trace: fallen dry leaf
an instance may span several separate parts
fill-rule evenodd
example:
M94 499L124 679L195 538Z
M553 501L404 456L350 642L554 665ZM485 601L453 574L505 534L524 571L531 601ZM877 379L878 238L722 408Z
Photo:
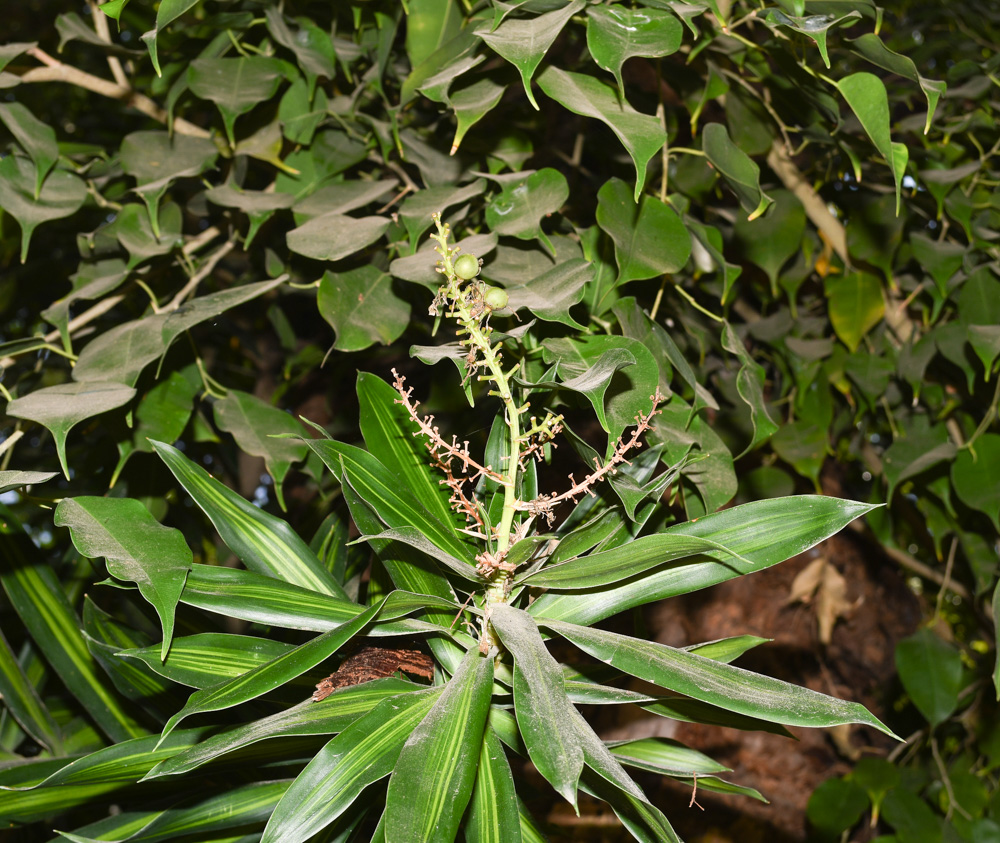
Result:
M825 557L818 557L797 575L789 590L788 603L801 602L807 605L813 605L819 628L819 639L825 646L831 642L833 629L839 617L846 617L855 606L847 598L847 584L845 579Z

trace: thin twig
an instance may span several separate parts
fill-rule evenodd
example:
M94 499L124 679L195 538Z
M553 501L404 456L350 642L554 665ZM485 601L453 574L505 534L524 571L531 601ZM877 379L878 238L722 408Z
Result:
M87 0L96 33L105 43L111 44L112 42L106 16L99 8L95 0ZM119 60L116 56L110 55L106 58L108 65L117 84L125 88L132 88Z
M958 542L958 538L953 536L949 551L943 580L937 597L935 614L940 617L944 597L946 592L951 589L951 578Z
M33 83L56 81L68 83L106 97L119 100L159 122L167 124L169 113L148 97L130 88L87 73L57 60L39 48L32 48L26 52L46 67L34 68L19 75L22 82ZM210 132L180 117L175 117L172 122L172 129L180 134L197 137L210 138Z
M228 240L207 258L201 268L196 272L163 310L168 311L177 309L188 295L194 291L197 287L215 268L219 261L235 247L233 240Z

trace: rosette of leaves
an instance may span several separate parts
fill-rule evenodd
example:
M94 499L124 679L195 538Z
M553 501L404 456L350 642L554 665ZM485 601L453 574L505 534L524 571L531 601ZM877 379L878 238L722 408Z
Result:
M785 727L861 723L892 733L863 707L739 668L730 663L760 640L745 636L677 649L595 626L627 609L761 570L803 551L872 508L832 497L801 496L748 504L677 524L659 502L680 468L668 465L654 478L661 450L628 464L623 457L651 424L656 409L636 415L637 434L625 444L618 416L644 386L641 372L613 406L604 389L619 370L643 366L624 346L605 350L587 372L559 383L515 381L500 355L523 362L528 334L494 336L489 309L473 295L480 281L455 275L447 235L438 218L444 284L434 304L460 323L470 369L483 368L505 405L480 461L417 414L409 391L364 374L357 380L364 448L323 437L306 442L338 479L354 524L371 553L358 555L344 524L332 519L308 545L284 521L255 508L169 444L153 441L154 450L246 567L240 570L195 563L180 531L158 524L139 501L127 498L66 497L55 510L55 524L68 527L80 555L104 559L115 584L134 584L159 617L161 642L89 606L82 633L66 622L72 613L27 536L8 515L3 536L6 560L0 578L14 607L52 659L56 653L68 667L88 664L78 649L84 640L115 682L114 698L89 673L67 682L114 745L0 772L6 820L23 822L92 801L95 794L129 803L141 793L170 807L123 812L74 828L68 839L170 839L181 834L263 830L261 840L300 843L322 833L346 838L356 828L385 841L433 841L534 839L538 832L524 802L523 762L529 760L560 796L576 807L581 790L607 801L638 841L680 840L627 770L654 770L707 790L754 793L717 777L722 768L698 752L667 741L603 742L581 715L577 705L639 705L664 717L785 733ZM608 432L608 455L568 496L540 494L534 443L549 444L557 424L549 417L522 429L513 420L563 390L578 391L593 403ZM434 661L429 685L397 677L338 679L339 670L302 702L303 690L362 640L390 647L398 640L418 641ZM7 684L26 731L54 752L65 751L56 717L39 699L25 671L8 650ZM187 631L174 623L179 603L196 610L204 631L218 615L245 622L245 634ZM577 502L551 533L532 529L563 500ZM575 648L580 665L555 660L546 639L560 639ZM413 433L428 437L449 489L443 487ZM632 678L655 687L653 695L628 690ZM606 476L614 492L587 494ZM467 491L452 469L455 458L469 480ZM170 702L195 687L179 709Z

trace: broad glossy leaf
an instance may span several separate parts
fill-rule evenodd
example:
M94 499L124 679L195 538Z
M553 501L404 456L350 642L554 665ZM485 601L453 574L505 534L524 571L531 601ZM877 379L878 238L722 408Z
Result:
M277 59L258 55L233 58L197 58L189 64L187 74L187 82L192 92L198 97L212 101L219 108L230 144L235 146L234 125L237 117L251 110L259 103L269 100L276 92L282 77L282 64ZM188 4L191 0L182 0Z
M360 632L375 618L384 605L384 600L366 610L350 621L299 646L246 673L208 688L194 692L182 710L173 716L164 727L162 737L166 737L182 719L196 713L226 709L258 697L301 675L328 658Z
M848 39L855 51L869 61L877 66L918 83L927 100L928 109L923 134L928 134L939 99L946 93L947 86L944 81L927 79L920 74L913 60L886 47L876 33L866 33L855 39Z
M154 449L184 488L212 521L226 545L251 569L305 588L346 599L346 595L302 539L283 521L254 506L171 446L161 442L153 442Z
M604 122L616 135L625 147L633 161L636 171L636 183L632 199L637 202L643 191L648 162L660 149L666 141L666 135L655 116L640 113L619 99L615 91L593 77L561 70L551 65L538 77L538 84L544 93L574 113L594 118Z
M300 67L305 73L318 77L332 79L335 74L336 53L330 34L306 18L298 18L299 29L293 31L288 25L279 8L271 6L265 10L268 30L280 44L294 53Z
M124 658L141 660L156 673L175 682L199 689L209 687L253 669L289 651L293 645L274 640L224 633L201 633L177 638L172 643L169 654L163 660L158 647L142 647L122 650L115 655Z
M291 251L317 260L336 261L358 252L379 240L389 227L391 221L383 216L352 217L336 213L328 213L310 220L287 234L287 245Z
M393 292L393 276L373 265L368 264L343 272L326 272L320 282L317 298L317 305L320 313L336 332L335 349L342 351L359 351L377 343L390 346L402 333L410 321L410 303Z
M491 608L490 622L506 648L514 656L514 702L518 725L531 759L541 775L572 805L577 805L577 788L584 761L580 738L573 727L575 711L567 696L559 665L547 650L534 621L527 613L506 604L498 604Z
M758 165L730 139L727 129L722 123L709 123L703 129L703 149L708 160L719 172L736 195L743 209L750 215L746 218L751 221L763 214L774 200L761 189L760 182L760 173Z
M564 176L557 169L545 168L531 174L522 181L509 184L487 205L485 212L486 223L496 234L513 236L523 240L540 239L554 255L553 249L541 227L541 220L559 211L569 196L569 186Z
M669 597L698 590L750 572L765 569L808 549L877 506L822 496L797 496L743 504L668 528L664 533L706 538L717 542L750 561L750 566L714 551L655 571L613 588L604 587L585 594L545 594L532 603L529 612L538 619L570 620L588 625L623 610Z
M407 739L436 701L442 689L436 688L403 695L381 702L368 714L356 721L327 744L307 765L275 809L266 827L261 843L301 843L327 826L351 806L365 787L391 773Z
M728 351L736 355L741 365L736 379L739 396L750 408L751 423L753 428L753 437L743 453L748 453L770 437L779 427L770 417L764 397L765 373L764 368L751 357L740 338L730 324L726 322L723 331L722 345Z
M118 213L114 220L108 227L109 233L113 233L129 254L127 269L131 270L145 261L152 258L168 254L182 246L182 215L179 206L173 203L164 204L158 211L155 231L147 208L135 202L125 205Z
M293 463L303 460L309 449L300 441L274 435L281 434L302 435L303 429L300 423L290 414L246 392L230 389L225 398L215 402L213 412L217 426L233 435L241 451L264 459L266 468L274 480L275 490L279 504L284 510L283 482Z
M497 83L488 78L483 78L467 86L450 92L449 96L450 104L456 116L456 128L450 154L456 153L469 129L480 120L498 104L506 90L506 86Z
M30 539L10 512L0 506L0 584L35 644L72 694L104 732L115 742L144 735L146 730L127 712L119 698L97 670L82 633L76 616L63 591L55 572L47 565Z
M121 471L128 460L135 453L152 453L151 440L176 441L182 434L193 412L196 392L203 386L195 364L191 364L182 370L171 372L166 378L162 378L140 400L133 416L133 427L131 439L123 439L118 442L119 459L109 485L113 487Z
M415 67L421 64L458 33L462 24L462 10L458 0L418 0L408 6L407 13L406 49L411 65Z
M483 735L483 741L479 756L479 764L464 831L468 843L521 843L522 838L518 814L518 805L514 781L502 744L491 727L487 726Z
M11 470L0 471L0 494L13 490L45 482L58 475L58 472L46 472Z
M133 388L116 383L89 382L85 383L68 383L42 388L9 402L6 409L7 415L37 422L49 429L52 434L60 464L66 477L70 477L65 452L66 439L70 430L80 422L122 406L130 401L136 393Z
M875 75L865 72L858 72L837 81L837 87L861 123L872 142L888 163L893 174L896 190L896 213L899 214L902 180L908 161L908 149L905 144L892 142L890 134L890 118L888 98L884 83Z
M659 534L640 538L624 546L568 560L555 565L550 565L518 579L516 583L556 590L579 590L617 583L669 562L713 551L732 557L746 564L750 563L719 543L706 538L669 534Z
M957 708L963 671L961 655L955 647L945 642L930 629L924 628L897 644L895 654L900 680L916 707L932 726L937 726L946 720Z
M82 351L73 372L74 380L83 383L108 381L132 387L145 367L162 356L166 350L162 335L162 327L169 316L164 313L122 323L106 331L91 341ZM139 212L145 214L140 207Z
M119 580L137 583L141 594L154 608L161 621L163 636L160 653L165 659L173 635L174 613L188 572L193 561L192 553L180 531L160 525L140 501L126 498L79 497L64 499L55 510L54 525L70 527L74 547L89 558L104 557L110 574Z
M468 653L427 714L406 741L394 766L387 793L385 821L386 839L392 843L451 843L456 837L461 820L473 790L490 702L493 683L493 659L472 648Z
M795 16L789 16L776 9L768 9L766 21L770 26L783 25L812 39L816 43L827 69L831 66L828 52L827 39L830 29L844 25L846 21L848 26L861 18L861 13L855 9L839 17L826 14L815 14L804 16L804 2L801 9L796 11Z
M246 284L201 296L187 301L169 314L162 328L162 337L165 346L169 346L178 336L197 325L273 290L285 283L287 276Z
M63 739L60 729L53 716L46 707L36 687L28 677L0 630L0 692L5 708L23 730L42 746L54 755L63 755Z
M37 47L37 42L11 42L0 46L0 71L3 71L10 62L28 50Z
M598 420L606 431L610 430L605 411L605 395L613 377L619 370L636 365L636 359L627 348L610 348L602 353L588 369L576 376L562 381L523 382L523 385L535 389L567 389L584 395L591 402Z
M0 207L18 221L21 227L21 264L25 262L32 234L40 223L69 216L77 211L87 199L87 187L80 178L64 170L53 171L41 185L41 189L36 198L36 188L40 181L35 165L27 159L16 155L9 155L0 161Z
M218 149L214 143L206 138L194 137L176 133L172 135L165 131L140 131L131 133L123 139L120 150L121 167L138 182L136 190L147 204L154 234L159 236L158 219L158 208L161 197L176 179L198 175L213 165L218 155Z
M850 723L863 723L892 736L891 731L860 704L847 702L804 688L664 645L567 623L541 619L540 624L557 633L596 658L641 679L731 711L785 725L822 727Z
M563 7L531 18L506 19L501 25L492 29L482 28L475 33L486 42L493 50L515 66L520 73L527 98L537 111L538 107L531 89L531 81L535 71L546 53L571 17L584 7L584 0L572 0Z
M175 20L191 8L197 4L198 0L162 0L158 7L155 28L143 34L140 39L147 45L152 64L158 76L162 75L158 58L157 39L160 30ZM130 0L125 0L118 7L114 9L116 21L120 22L119 17L125 5Z
M856 351L862 339L884 316L884 303L880 281L870 273L858 270L839 275L828 275L824 280L829 305L830 321L839 338L852 352Z
M615 244L615 256L618 267L617 284L656 277L665 273L676 273L685 266L691 253L691 238L680 218L672 209L655 197L646 195L638 204L626 183L614 177L603 185L598 193L597 221L601 228L610 235Z
M648 8L630 9L618 6L593 6L588 9L587 44L592 57L598 66L614 75L618 85L619 95L624 101L625 93L621 72L622 66L627 59L635 56L662 57L677 52L682 40L682 27L678 19L668 11Z
M997 482L997 467L1000 463L1000 435L993 433L986 433L976 440L972 447L961 450L952 465L951 476L955 491L966 505L987 515L995 527L1000 531L1000 486Z
M294 202L294 197L291 193L241 190L230 184L225 184L207 190L204 195L210 202L223 207L237 208L247 214L250 220L250 229L244 241L244 248L249 248L254 235L261 225L279 209L290 208Z
M594 266L581 258L573 258L558 263L551 269L522 284L508 284L505 288L509 297L507 308L514 312L524 309L529 310L531 314L546 321L559 322L574 328L579 327L579 323L569 314L570 308L582 300L588 284L594 277Z
M774 203L765 214L752 221L745 220L742 216L735 219L734 234L745 257L763 270L769 278L773 295L777 295L778 279L781 269L788 260L802 251L802 241L806 225L806 213L801 203L789 190L773 190L770 195Z
M294 203L293 212L297 223L301 223L313 218L327 214L346 214L350 211L364 207L387 196L390 191L398 185L397 181L391 177L375 181L359 180L351 180L325 185L306 197Z
M55 131L47 124L37 119L27 107L17 101L9 103L0 103L0 120L17 141L28 154L35 166L36 178L34 197L36 201L40 198L41 187L46 177L58 159L58 148Z
M894 492L901 482L922 472L943 461L951 461L957 453L955 445L951 442L947 428L942 424L932 426L925 417L917 416L900 434L883 454L883 468L887 483L887 500L891 500Z
M432 187L417 191L406 198L399 208L398 215L407 231L411 246L411 251L415 251L421 237L432 226L432 214L445 212L449 207L466 202L484 193L486 183L484 179L477 179L462 187L447 185Z
M655 358L641 342L626 337L614 336L591 336L575 341L564 340L544 341L546 363L559 359L561 377L566 378L581 376L609 352L627 351L636 363L618 371L612 383L611 394L603 397L604 409L602 425L609 433L609 449L626 428L636 423L636 415L650 412L659 377L659 371Z
M341 732L384 700L420 690L421 686L395 678L385 678L339 689L324 700L317 702L310 699L284 711L213 735L158 763L146 775L146 780L189 772L212 760L263 740L276 737L333 734ZM176 736L189 732L174 732L168 740Z

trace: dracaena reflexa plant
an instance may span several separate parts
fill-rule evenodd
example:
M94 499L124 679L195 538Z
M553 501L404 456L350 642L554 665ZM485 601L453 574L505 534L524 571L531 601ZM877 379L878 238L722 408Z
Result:
M392 843L440 841L510 841L542 839L521 797L523 763L529 760L558 794L575 806L581 790L606 800L638 841L678 841L669 821L628 774L629 767L657 771L701 789L760 795L715 777L723 768L694 750L660 740L602 742L577 705L635 705L663 717L782 732L788 727L861 723L889 731L863 707L741 669L729 663L761 640L746 636L678 649L594 627L619 612L766 568L810 547L870 509L868 505L826 497L792 497L747 504L684 523L673 523L661 501L686 467L684 462L657 469L663 449L655 444L658 392L635 388L606 393L614 375L636 362L622 346L608 347L580 371L553 365L538 378L528 377L529 324L498 334L493 325L508 305L505 293L478 280L478 261L450 244L450 229L437 215L435 239L443 281L431 312L455 324L460 342L438 349L453 357L474 400L499 404L484 455L420 414L413 390L398 373L393 385L366 374L357 381L365 449L323 437L307 443L339 480L354 523L371 553L360 557L344 523L331 516L322 545L309 546L281 520L252 506L170 445L155 443L156 451L248 570L196 564L179 531L159 525L138 500L104 498L66 498L54 514L84 556L106 557L111 576L135 583L162 619L163 643L144 647L123 639L105 655L166 707L181 684L197 688L182 706L167 713L160 736L128 731L129 712L104 712L103 721L121 733L120 742L52 771L39 794L61 794L60 808L138 782L174 809L127 812L75 829L70 839L173 839L198 812L197 828L263 828L263 843L350 838L353 829ZM576 442L591 464L560 489L540 491L539 469L566 421L544 407L573 391L589 401L609 438L603 456ZM173 634L177 603L251 623L253 634ZM33 589L45 588L43 568L23 567L4 581L12 600L28 603ZM225 769L234 777L230 790L183 808L205 779ZM559 663L548 650L547 640L565 641L589 667ZM273 779L240 779L241 769L272 764ZM319 633L296 645L277 633L284 629ZM633 677L660 689L652 695L628 689ZM365 589L347 581L371 561ZM372 640L382 645L377 663L365 664ZM223 820L207 822L204 811L216 801ZM7 543L31 551L23 532ZM306 689L339 664L310 697ZM101 718L103 701L95 696L92 714Z

